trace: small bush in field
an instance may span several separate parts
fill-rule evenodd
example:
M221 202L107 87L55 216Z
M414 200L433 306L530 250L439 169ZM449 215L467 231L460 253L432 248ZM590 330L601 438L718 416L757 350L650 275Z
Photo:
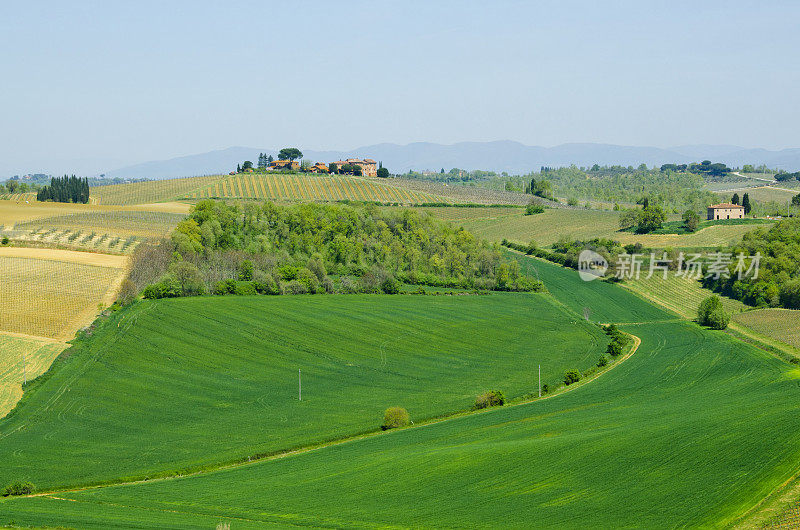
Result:
M404 408L398 407L389 407L385 412L383 424L380 427L385 430L402 427L409 425L410 419L408 412Z
M581 378L581 373L577 370L570 370L564 373L564 381L565 385L569 385L578 382Z
M29 482L24 482L18 481L10 484L5 487L2 492L2 496L7 497L7 496L26 495L31 494L35 489L33 484Z
M496 406L501 406L505 403L505 399L501 391L493 390L495 391L488 391L481 394L476 397L475 403L473 408L477 410Z

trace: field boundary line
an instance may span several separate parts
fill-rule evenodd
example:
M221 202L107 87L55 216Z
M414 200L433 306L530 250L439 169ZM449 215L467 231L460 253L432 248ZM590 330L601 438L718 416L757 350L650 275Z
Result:
M124 486L129 486L194 477L256 464L280 460L285 458L314 452L328 448L403 431L422 428L475 415L497 412L511 408L528 405L561 396L577 388L581 388L614 369L635 354L642 342L638 336L626 332L634 340L629 351L613 363L589 377L545 395L513 401L504 406L475 410L458 411L442 416L431 418L401 429L377 430L354 435L339 439L326 441L262 456L249 457L232 463L221 464L217 466L179 474L92 485L72 488L65 488L33 493L20 497L53 497L57 494L69 493Z

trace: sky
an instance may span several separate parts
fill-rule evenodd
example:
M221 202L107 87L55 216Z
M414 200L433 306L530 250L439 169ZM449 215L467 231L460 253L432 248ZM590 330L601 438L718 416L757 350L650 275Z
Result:
M88 172L236 146L271 148L293 145L309 149L348 149L379 143L515 140L528 145L552 146L573 141L666 147L689 144L726 144L773 149L799 147L800 95L800 2L629 1L478 2L414 1L393 2L101 1L47 1L3 2L0 9L0 176L54 170Z

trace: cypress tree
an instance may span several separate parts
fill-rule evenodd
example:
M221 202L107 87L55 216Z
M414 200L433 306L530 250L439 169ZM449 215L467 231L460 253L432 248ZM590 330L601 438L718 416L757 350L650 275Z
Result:
M742 199L741 207L742 206L743 206L745 215L749 214L752 208L750 202L748 193L744 193Z

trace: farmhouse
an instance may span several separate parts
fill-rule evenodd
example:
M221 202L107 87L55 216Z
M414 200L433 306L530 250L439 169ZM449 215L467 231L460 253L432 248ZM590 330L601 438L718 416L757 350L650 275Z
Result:
M740 219L744 218L744 208L743 206L727 203L723 203L709 206L707 210L707 220L733 219Z
M362 176L373 177L377 176L377 163L375 160L367 158L368 159L347 158L349 159L332 162L339 168L348 164L361 167Z
M269 169L276 170L282 169L286 169L297 170L300 166L298 162L287 160L275 160L269 163Z

